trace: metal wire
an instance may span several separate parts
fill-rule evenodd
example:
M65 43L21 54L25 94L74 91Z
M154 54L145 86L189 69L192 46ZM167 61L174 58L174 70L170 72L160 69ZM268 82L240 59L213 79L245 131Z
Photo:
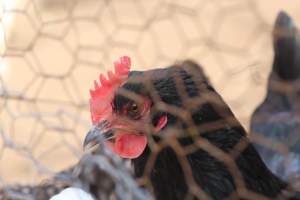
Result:
M99 74L111 68L113 60L122 55L129 55L133 60L133 70L143 70L167 66L179 60L191 58L202 64L213 84L228 103L244 126L248 127L249 118L254 108L264 97L266 80L273 56L270 33L273 27L273 18L268 16L265 12L277 14L278 10L274 7L264 9L265 2L250 0L200 0L192 1L170 0L123 0L25 0L19 1L1 0L0 31L0 132L1 137L0 154L0 178L2 186L17 184L36 184L75 164L83 156L82 141L91 124L88 106L88 92L93 80L98 78ZM102 158L95 163L109 170L120 182L121 178L131 189L137 187L123 170L121 164L116 168L107 166ZM198 145L210 152L229 166L235 177L240 176L229 157L204 141L199 141ZM182 153L189 150L181 147L173 140L170 146ZM130 190L141 198L140 190ZM300 8L299 4L287 1L296 8ZM205 126L206 130L212 128L217 124L213 124ZM185 112L177 109L173 110L181 115ZM237 177L238 184L243 190L243 185ZM122 193L127 189L121 188L117 190ZM243 149L242 144L235 148ZM194 189L195 196L200 192ZM193 188L193 180L189 182Z

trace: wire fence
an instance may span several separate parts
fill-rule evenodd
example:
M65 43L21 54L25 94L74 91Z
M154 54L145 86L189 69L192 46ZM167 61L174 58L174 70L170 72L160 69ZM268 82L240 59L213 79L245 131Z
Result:
M36 184L74 165L83 157L83 140L91 126L88 99L93 80L97 79L100 73L111 69L113 61L121 55L131 56L134 70L145 70L168 66L179 60L192 59L201 64L216 89L230 106L240 122L248 129L250 117L254 109L264 97L268 74L273 61L272 38L273 22L279 10L283 7L292 13L296 22L300 17L297 12L300 8L300 4L293 1L281 5L270 1L240 0L201 0L181 1L155 0L151 1L141 0L23 0L16 1L1 0L0 41L1 62L0 67L0 176L1 186L20 184ZM205 143L197 144L209 152L217 152L215 156L230 166L235 175L239 176L225 154ZM179 152L183 151L174 140L170 145ZM204 129L215 128L216 124L204 125ZM174 112L181 115L186 112L177 108ZM193 191L195 196L199 195L199 191ZM243 145L236 147L242 149Z

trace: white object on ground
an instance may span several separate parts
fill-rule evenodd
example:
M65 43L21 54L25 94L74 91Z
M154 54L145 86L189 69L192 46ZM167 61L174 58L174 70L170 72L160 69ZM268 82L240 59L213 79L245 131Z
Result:
M95 200L90 194L79 188L71 187L65 189L58 194L50 198L52 199L49 200Z

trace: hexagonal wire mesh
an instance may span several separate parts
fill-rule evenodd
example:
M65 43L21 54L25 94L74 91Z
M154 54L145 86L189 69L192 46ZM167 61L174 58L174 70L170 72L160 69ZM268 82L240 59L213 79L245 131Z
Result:
M203 65L214 86L228 103L244 126L248 128L249 118L255 106L262 100L265 90L266 81L273 57L271 34L274 19L279 10L283 8L299 17L300 4L293 1L280 2L247 0L195 0L190 1L172 0L157 0L149 1L128 0L124 1L110 0L2 0L1 5L1 43L0 90L1 94L0 103L1 128L0 171L2 185L21 183L28 184L36 183L76 163L82 155L82 141L91 124L88 106L89 90L92 82L99 74L111 68L111 63L121 55L129 55L132 59L134 70L143 70L170 65L176 61L191 58Z

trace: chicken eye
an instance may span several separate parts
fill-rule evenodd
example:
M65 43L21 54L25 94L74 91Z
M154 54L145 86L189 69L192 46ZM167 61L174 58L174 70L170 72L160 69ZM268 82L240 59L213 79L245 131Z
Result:
M127 109L127 113L128 117L132 118L133 119L138 119L140 116L140 108L138 104L134 102L130 103Z

